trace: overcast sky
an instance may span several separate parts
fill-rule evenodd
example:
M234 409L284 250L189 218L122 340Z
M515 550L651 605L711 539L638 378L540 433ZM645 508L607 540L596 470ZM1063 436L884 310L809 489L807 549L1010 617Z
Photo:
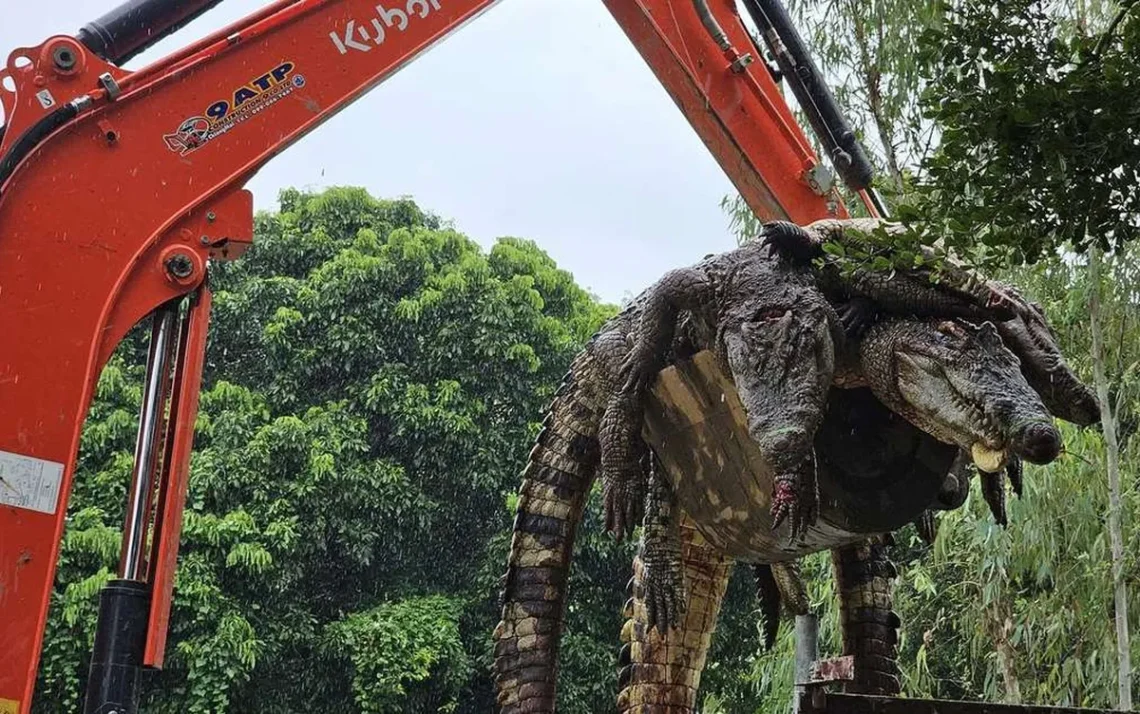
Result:
M331 185L359 185L380 197L412 196L422 206L456 223L457 228L487 247L499 236L512 235L533 239L584 286L611 302L640 291L663 273L734 245L718 201L734 188L599 0L501 0L500 3L270 162L250 184L259 207L274 208L280 187L320 188ZM119 4L118 0L58 0L52 3L6 2L0 29L0 56L17 46L37 44L53 33L74 33L80 26ZM132 70L264 5L269 0L227 0L214 11L127 65Z

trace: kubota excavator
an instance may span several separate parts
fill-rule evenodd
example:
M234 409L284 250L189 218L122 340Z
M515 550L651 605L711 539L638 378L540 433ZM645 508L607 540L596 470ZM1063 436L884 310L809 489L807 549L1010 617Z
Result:
M244 185L266 162L432 46L494 5L497 0L280 0L133 73L120 66L219 3L215 0L132 0L71 35L52 36L37 46L14 49L0 72L0 521L0 714L29 713L81 430L101 368L129 330L146 318L152 321L150 349L118 573L101 594L98 625L84 705L85 714L133 714L141 671L162 666L211 300L207 277L211 261L237 259L253 240L253 203ZM871 215L885 215L872 186L872 169L778 0L695 0L601 0L757 216L805 223L828 216L846 217L834 175L859 194ZM780 92L779 82L789 85L830 162L822 164Z

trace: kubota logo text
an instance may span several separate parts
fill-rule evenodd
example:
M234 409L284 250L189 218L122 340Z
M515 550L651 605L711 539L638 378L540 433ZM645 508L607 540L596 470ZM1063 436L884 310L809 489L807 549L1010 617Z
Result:
M407 0L402 9L398 5L390 9L384 7L383 2L375 7L377 17L361 22L358 26L356 20L350 20L342 32L331 32L330 37L340 54L347 54L350 49L365 52L371 51L373 45L379 46L385 42L388 32L393 31L402 32L406 30L412 17L426 18L433 10L440 11L440 0Z

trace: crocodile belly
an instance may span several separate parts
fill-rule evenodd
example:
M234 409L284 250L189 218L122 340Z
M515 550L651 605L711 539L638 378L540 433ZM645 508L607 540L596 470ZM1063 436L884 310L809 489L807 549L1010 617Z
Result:
M789 544L786 524L774 532L770 514L773 474L755 443L748 437L745 412L731 380L718 366L712 354L706 351L661 372L652 390L646 412L644 435L665 467L681 508L691 517L702 536L734 558L747 562L779 562L862 540L869 534L894 530L916 519L934 499L955 455L955 448L938 442L888 410L865 389L831 389L826 417L816 436L816 450L820 496L820 517L801 540Z

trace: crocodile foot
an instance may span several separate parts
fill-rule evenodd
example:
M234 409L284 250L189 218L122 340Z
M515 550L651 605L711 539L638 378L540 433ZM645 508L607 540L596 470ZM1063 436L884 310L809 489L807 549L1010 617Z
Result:
M1022 498L1023 488L1023 462L1018 456L1012 456L1007 464L1006 473L1013 492L1018 498Z
M685 609L684 579L681 554L678 542L673 539L656 539L647 543L644 558L644 600L646 611L646 625L648 629L656 628L662 637L671 629L680 626Z
M806 534L807 528L816 522L818 507L818 492L815 478L789 476L776 477L772 495L771 515L773 519L773 530L777 529L787 520L790 524L789 543Z
M761 246L768 247L770 252L781 256L798 264L807 264L822 253L821 245L802 227L794 223L783 221L774 221L763 224L760 240Z
M630 535L642 518L646 490L645 445L638 431L636 412L628 401L618 398L608 407L599 426L600 468L603 495L604 529L620 541Z
M989 507L996 522L1003 527L1008 526L1008 520L1006 507L1005 476L1003 472L999 471L994 473L981 472L982 494Z
M838 306L836 310L845 334L848 339L857 339L872 325L877 315L877 311L875 305L871 300L860 297L854 297L848 301Z
M928 545L933 545L937 536L938 525L933 510L927 508L914 522L917 532L922 541Z
M632 533L637 523L641 522L642 514L641 506L644 500L644 487L638 477L620 476L603 472L602 481L604 520L604 529L619 541Z
M643 596L646 609L646 625L650 630L656 627L662 637L672 628L680 625L687 599L684 592L684 572L682 558L682 545L678 528L676 503L671 484L656 454L650 451L648 455L648 491L645 504L644 528L642 533L641 558L643 565Z

